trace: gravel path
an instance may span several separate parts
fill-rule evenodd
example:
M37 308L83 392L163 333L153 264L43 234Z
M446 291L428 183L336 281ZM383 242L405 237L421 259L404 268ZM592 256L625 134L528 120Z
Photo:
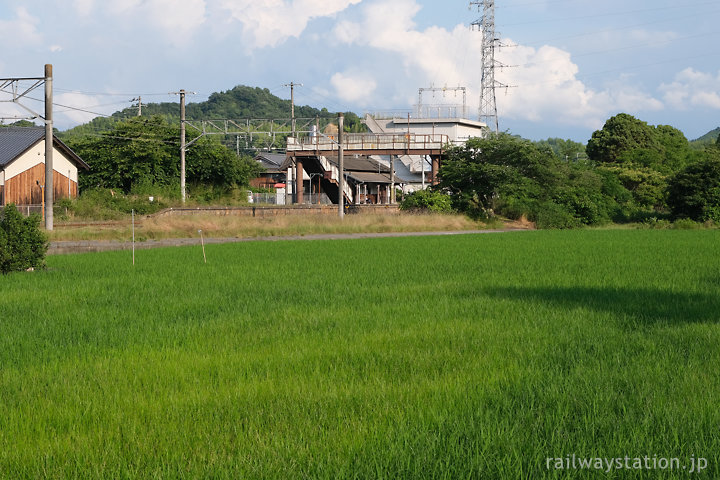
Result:
M235 243L240 242L265 241L327 240L364 239L398 237L462 235L500 233L523 231L519 229L508 229L504 230L479 230L457 231L411 232L365 233L333 234L323 234L288 236L280 236L245 238L204 238L205 244ZM57 241L50 244L47 254L63 254L97 252L119 250L130 250L133 242L99 241ZM196 238L187 238L152 240L135 243L135 249L145 249L165 247L176 247L200 245L200 237Z

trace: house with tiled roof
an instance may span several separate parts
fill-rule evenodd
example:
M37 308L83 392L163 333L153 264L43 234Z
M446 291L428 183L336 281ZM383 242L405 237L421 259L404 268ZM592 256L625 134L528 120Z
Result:
M43 189L45 181L45 129L41 127L0 127L0 206L12 203L19 205L38 205L42 204ZM78 197L78 169L89 169L88 165L66 145L54 136L53 141L53 190L55 199Z

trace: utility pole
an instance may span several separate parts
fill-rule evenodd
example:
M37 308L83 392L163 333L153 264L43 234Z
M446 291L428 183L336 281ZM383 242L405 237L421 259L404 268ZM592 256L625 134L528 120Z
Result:
M180 154L181 158L180 168L181 180L180 178L181 200L184 205L186 198L186 124L185 126L186 116L185 105L186 93L184 89L181 89L179 94L180 96L180 105L181 127L181 144L180 148L181 150Z
M141 96L136 97L138 98L134 98L130 101L133 102L137 101L138 103L138 112L137 116L139 117L142 116L142 100Z
M339 217L342 221L344 217L344 149L343 145L344 115L343 113L338 113L338 147L339 185L339 199L338 203L339 207Z
M180 95L180 120L181 124L180 141L180 180L181 198L183 205L186 200L186 121L185 106L187 93L194 94L197 92L187 92L182 88L179 92L171 92L171 94Z
M295 137L296 131L296 124L294 106L295 105L294 98L294 86L302 86L304 85L292 82L288 84L284 84L283 87L290 87L291 93L291 122L292 128L291 126L292 137Z
M45 64L43 77L24 77L0 78L0 90L10 94L12 98L8 100L0 100L0 102L12 102L33 115L28 119L42 118L45 123L45 188L41 195L44 201L43 213L44 212L46 230L53 230L53 200L54 196L53 185L53 152L54 148L53 125L53 68L51 64ZM44 116L21 103L26 97L43 83L45 87L45 109ZM20 83L27 81L33 82L31 86L21 88ZM18 116L11 119L20 119ZM10 91L4 90L9 87Z
M390 154L390 177L391 185L390 200L389 198L390 204L396 204L395 183L395 178L394 159L394 155Z
M44 192L45 208L45 228L49 231L53 231L53 202L54 198L53 157L54 144L53 135L53 68L51 64L46 64L45 67L45 132L45 187Z

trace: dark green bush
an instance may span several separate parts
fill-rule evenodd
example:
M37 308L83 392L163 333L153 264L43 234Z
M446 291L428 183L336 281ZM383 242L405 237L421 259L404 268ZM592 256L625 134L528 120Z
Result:
M558 204L549 200L539 205L537 210L530 219L535 222L537 227L541 229L568 229L580 227L582 222L570 212L566 206Z
M400 204L400 209L407 211L427 211L435 213L449 213L453 212L452 201L448 195L441 192L429 190L419 190L408 195Z
M9 204L3 209L0 221L0 272L6 274L10 272L27 270L31 268L37 268L44 267L48 245L46 237L39 227L41 218L35 214L27 218L23 217L18 211L13 204Z
M688 218L695 221L720 221L720 160L708 159L688 166L677 174L670 180L668 188L668 203L674 216L678 218Z

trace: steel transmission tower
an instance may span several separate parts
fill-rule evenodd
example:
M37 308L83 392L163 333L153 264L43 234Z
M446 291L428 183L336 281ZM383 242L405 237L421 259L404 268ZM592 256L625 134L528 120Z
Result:
M495 68L504 66L495 60L495 51L500 44L495 31L495 0L470 1L470 7L477 5L479 10L482 14L481 18L472 23L473 30L477 29L482 32L482 71L479 116L479 120L485 123L498 134L499 128L495 91L496 87L507 87L495 80Z

